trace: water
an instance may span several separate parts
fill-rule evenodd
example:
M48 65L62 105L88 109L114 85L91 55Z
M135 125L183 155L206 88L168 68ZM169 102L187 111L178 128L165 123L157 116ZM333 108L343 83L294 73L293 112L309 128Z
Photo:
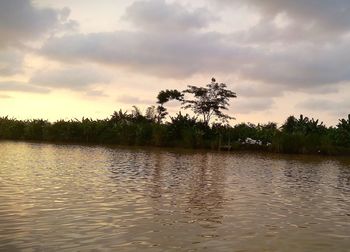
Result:
M7 251L291 251L350 251L350 161L346 159L327 159L319 157L281 156L276 155L237 153L220 153L78 146L5 142L0 142L0 251Z

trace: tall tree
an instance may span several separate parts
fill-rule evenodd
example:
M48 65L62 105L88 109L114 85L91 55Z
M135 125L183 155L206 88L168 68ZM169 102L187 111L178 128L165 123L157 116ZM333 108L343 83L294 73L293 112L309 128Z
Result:
M217 83L215 79L216 78L212 78L211 83L206 85L206 87L188 86L188 89L184 90L183 93L192 95L192 99L183 99L183 109L190 109L196 114L202 116L204 123L209 124L212 118L216 117L218 119L226 123L229 119L233 119L233 117L223 113L223 110L228 110L229 102L230 98L237 98L236 93L231 91L227 89L227 85L223 83Z

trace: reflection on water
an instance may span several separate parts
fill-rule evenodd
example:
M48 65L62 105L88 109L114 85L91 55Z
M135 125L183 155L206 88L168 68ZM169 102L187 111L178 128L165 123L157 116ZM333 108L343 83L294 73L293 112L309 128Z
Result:
M26 250L31 251L97 250L134 251L329 251L349 251L350 245L350 163L348 159L327 159L316 157L285 156L271 155L149 150L145 149L118 149L98 147L0 142L0 251Z

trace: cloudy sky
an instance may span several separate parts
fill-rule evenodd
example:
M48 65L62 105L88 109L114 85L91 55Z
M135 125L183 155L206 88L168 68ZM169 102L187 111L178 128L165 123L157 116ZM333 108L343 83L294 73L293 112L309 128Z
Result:
M143 108L155 103L158 91L164 89L185 89L187 85L206 85L212 77L227 84L229 88L237 93L238 98L232 101L229 113L237 118L236 122L283 122L287 116L302 114L322 119L327 125L335 125L338 119L346 116L350 111L350 1L346 0L140 0L32 0L0 0L0 116L7 115L21 119L32 118L45 118L51 120L87 117L104 118L119 108L130 109L133 104ZM171 110L176 111L176 104L172 104Z

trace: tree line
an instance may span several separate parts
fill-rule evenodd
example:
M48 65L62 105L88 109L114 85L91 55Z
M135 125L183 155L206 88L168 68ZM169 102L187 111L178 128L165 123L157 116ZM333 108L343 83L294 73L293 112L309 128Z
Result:
M350 115L344 119L340 119L336 127L327 127L318 120L301 115L299 117L289 116L280 128L274 123L260 124L242 123L231 126L228 122L233 118L223 112L228 109L230 99L236 97L235 93L227 89L225 84L219 83L213 78L210 84L203 87L189 86L185 91L171 90L160 91L157 97L157 106L148 107L143 114L135 105L130 112L120 110L115 112L109 117L105 119L96 119L86 118L70 120L59 120L53 123L43 119L27 120L20 120L7 117L0 117L0 139L60 142L74 143L127 145L192 148L220 149L224 147L233 150L260 150L284 153L314 153L331 155L342 154L350 154ZM176 115L170 116L165 105L171 100L177 100L183 107ZM191 115L183 111L189 110L193 111Z

